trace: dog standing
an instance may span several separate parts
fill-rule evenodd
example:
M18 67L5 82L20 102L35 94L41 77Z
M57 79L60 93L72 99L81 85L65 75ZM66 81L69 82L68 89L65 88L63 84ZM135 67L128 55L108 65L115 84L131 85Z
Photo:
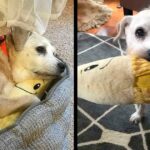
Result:
M136 55L150 61L150 9L146 9L133 16L125 16L118 25L118 34L115 38L115 40L116 40L124 36L126 40L127 46L127 55L135 54ZM143 115L144 109L144 105L140 104L142 105L137 105L138 108L135 113L132 114L130 118L130 121L136 122L140 121Z

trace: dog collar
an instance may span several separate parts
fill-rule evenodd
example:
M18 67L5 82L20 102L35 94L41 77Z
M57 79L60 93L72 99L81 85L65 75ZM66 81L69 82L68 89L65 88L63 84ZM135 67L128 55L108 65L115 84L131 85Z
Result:
M150 103L150 62L144 59L136 57L133 56L132 59L132 67L135 81L134 79L134 89L135 103Z
M0 36L0 47L2 54L3 54L8 57L8 52L6 44L5 36Z

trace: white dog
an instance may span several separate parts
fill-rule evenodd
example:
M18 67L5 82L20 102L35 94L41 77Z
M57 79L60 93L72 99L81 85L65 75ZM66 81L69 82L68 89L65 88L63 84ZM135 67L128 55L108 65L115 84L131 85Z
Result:
M118 25L118 34L115 38L115 40L124 36L126 40L127 46L127 55L134 54L135 54L140 57L150 60L150 9L146 9L133 16L125 16ZM135 113L132 114L130 120L131 121L136 122L140 121L143 115L143 111L144 107L143 105L138 105L137 104L138 108Z
M29 32L24 31L16 27L15 31L12 31L12 35L10 39L10 36L6 37L9 50L9 55L8 59L2 55L0 55L0 117L3 117L19 109L24 109L30 105L34 102L38 102L40 100L35 96L24 96L17 98L10 98L8 95L15 85L15 83L18 83L25 80L32 79L53 79L58 77L62 75L65 70L65 66L63 62L57 58L56 54L55 49L46 38L36 33L29 34ZM16 43L15 48L13 47L13 43L12 42ZM25 34L29 36L23 36L21 35L25 33ZM22 43L21 41L25 41L25 44L24 42Z
M131 63L133 57L123 56L121 57L107 58L107 59L95 61L90 63L84 64L78 67L78 97L100 104L130 104L137 103L138 108L136 112L131 116L130 120L134 122L138 122L141 118L143 114L143 105L139 105L147 101L142 101L146 95L149 100L149 87L147 90L144 86L145 93L143 95L141 88L135 88L135 86L140 85L136 82L132 67L133 63ZM145 62L150 61L150 9L142 11L134 16L127 16L122 19L118 26L118 34L115 38L115 40L124 36L127 42L127 55L135 55L139 57ZM138 67L140 67L140 64L138 64ZM120 73L118 76L118 71ZM141 81L138 77L139 81Z

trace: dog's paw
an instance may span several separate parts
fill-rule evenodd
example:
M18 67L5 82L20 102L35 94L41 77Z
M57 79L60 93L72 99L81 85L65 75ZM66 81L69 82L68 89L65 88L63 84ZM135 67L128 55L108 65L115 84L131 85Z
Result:
M132 114L130 118L130 122L132 122L136 124L140 122L142 118L142 115L138 112L136 112Z

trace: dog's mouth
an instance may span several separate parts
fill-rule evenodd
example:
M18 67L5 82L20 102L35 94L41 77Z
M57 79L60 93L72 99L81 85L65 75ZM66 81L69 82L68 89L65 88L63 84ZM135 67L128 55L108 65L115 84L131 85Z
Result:
M134 55L136 56L143 59L147 61L150 61L150 56L144 55Z
M150 61L150 58L144 58L148 61Z
M150 57L140 57L142 58L146 60L146 61L150 61Z

